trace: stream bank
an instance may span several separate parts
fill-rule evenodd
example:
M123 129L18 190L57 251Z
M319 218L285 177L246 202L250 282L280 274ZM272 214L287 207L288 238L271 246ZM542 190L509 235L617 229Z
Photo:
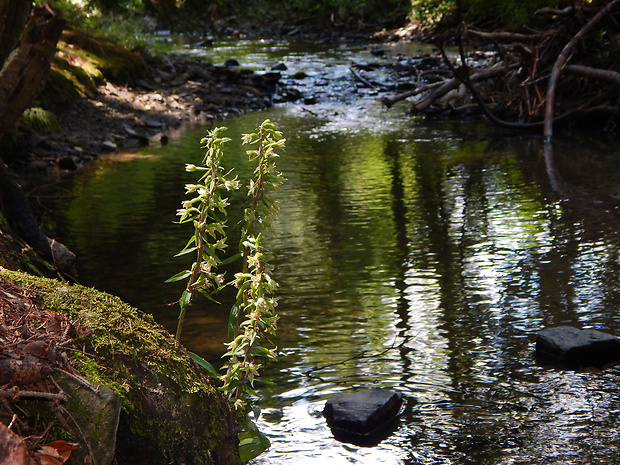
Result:
M54 112L57 122L39 127L23 127L21 142L11 164L25 190L59 178L64 173L73 171L104 154L121 150L132 150L151 143L166 143L168 133L182 126L195 125L204 126L228 116L270 107L275 92L284 92L277 72L259 74L240 67L231 61L228 66L215 66L198 59L188 59L174 55L147 57L123 49L110 43L69 31L63 37L51 77L38 99L43 105ZM107 51L112 49L116 56Z

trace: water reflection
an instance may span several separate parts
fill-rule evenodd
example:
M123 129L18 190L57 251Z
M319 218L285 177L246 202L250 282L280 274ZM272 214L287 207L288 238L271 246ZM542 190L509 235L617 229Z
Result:
M276 385L259 387L264 415L259 424L272 439L272 448L256 462L262 464L316 463L409 464L617 463L620 370L568 372L537 366L532 354L535 333L546 326L569 324L615 333L619 325L618 240L613 205L600 202L620 186L616 162L607 149L565 144L555 151L557 172L572 191L570 203L551 189L537 138L494 138L491 129L478 125L428 124L399 114L374 111L370 102L369 111L350 112L325 104L318 120L297 107L275 109L268 114L248 115L226 122L234 140L268 116L277 122L288 139L287 153L278 163L288 180L277 196L282 208L275 235L267 239L280 288L279 362L267 367L264 376ZM122 296L131 303L155 314L160 323L174 329L177 308L166 305L178 299L178 289L160 284L183 266L171 257L185 242L188 232L171 222L182 197L183 162L200 160L200 130L172 139L168 147L147 149L148 157L102 161L76 178L73 189L79 198L59 207L80 257L80 276L84 282ZM402 391L408 404L395 435L371 449L335 442L321 415L325 400L335 393L370 385ZM221 354L227 310L205 303L190 310L183 343L213 360ZM234 148L229 163L244 177L243 151ZM587 179L577 177L580 159Z

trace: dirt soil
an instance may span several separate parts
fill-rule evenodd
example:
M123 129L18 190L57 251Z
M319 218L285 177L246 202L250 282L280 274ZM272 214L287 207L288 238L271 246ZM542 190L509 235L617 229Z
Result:
M37 293L21 286L0 280L0 383L3 387L0 391L0 444L7 446L5 460L18 465L33 463L36 457L50 464L63 463L61 456L70 454L76 445L62 441L53 441L49 430L36 430L23 414L22 403L30 400L47 401L60 421L67 423L67 412L59 402L67 400L67 396L54 380L53 372L62 372L90 387L89 383L76 371L67 358L66 350L75 350L74 342L69 333L74 326L65 316L39 309L37 302Z

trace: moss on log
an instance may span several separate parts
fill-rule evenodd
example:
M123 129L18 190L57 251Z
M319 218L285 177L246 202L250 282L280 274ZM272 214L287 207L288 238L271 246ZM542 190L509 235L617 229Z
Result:
M129 463L167 463L222 464L230 465L240 463L234 416L227 401L201 369L192 361L184 349L177 346L171 335L150 316L126 304L117 297L86 287L0 268L0 280L24 287L37 295L38 306L44 310L64 315L72 321L75 344L85 351L68 353L72 363L91 383L104 385L115 391L121 398L122 410L117 441L118 458Z

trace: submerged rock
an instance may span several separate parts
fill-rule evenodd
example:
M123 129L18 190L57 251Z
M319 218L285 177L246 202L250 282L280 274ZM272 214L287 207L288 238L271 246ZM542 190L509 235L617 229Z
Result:
M403 402L402 394L397 392L378 388L374 388L349 394L336 394L326 402L323 413L336 439L360 445L374 445L378 443L389 435L398 418Z
M538 334L536 344L536 356L543 361L556 361L584 366L599 366L620 361L620 339L610 334L591 329L582 330L574 327L566 326L545 329Z

